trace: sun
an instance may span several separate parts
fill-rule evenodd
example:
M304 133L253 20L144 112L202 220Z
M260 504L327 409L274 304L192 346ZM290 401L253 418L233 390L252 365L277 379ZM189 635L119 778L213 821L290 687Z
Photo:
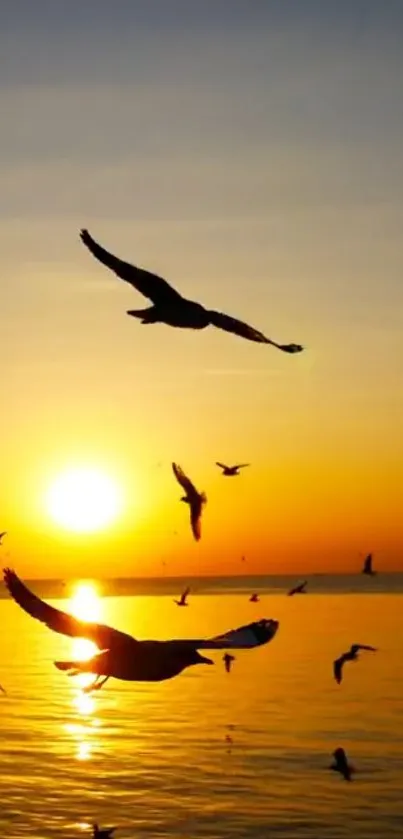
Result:
M121 508L121 499L119 489L113 480L104 472L91 468L71 468L58 476L51 485L47 493L46 504L49 513L55 522L70 531L79 532L91 532L104 529L115 520Z

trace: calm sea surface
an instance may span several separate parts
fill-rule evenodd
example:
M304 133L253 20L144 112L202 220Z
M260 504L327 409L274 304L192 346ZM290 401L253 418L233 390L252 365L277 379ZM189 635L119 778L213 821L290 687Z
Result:
M238 653L231 675L225 674L220 653L213 653L215 667L197 666L168 682L152 685L109 681L99 693L84 696L76 680L54 669L53 660L80 653L82 642L58 636L23 613L4 593L0 594L2 637L0 681L9 694L0 698L0 836L12 837L90 837L90 822L117 826L116 839L142 836L223 839L292 837L296 839L386 839L403 835L403 577L382 575L375 578L318 576L309 578L310 595L288 598L283 594L294 581L288 578L193 580L188 609L178 609L171 599L181 591L182 580L98 582L97 618L142 638L205 637L265 616L280 620L279 633L268 646ZM80 594L77 583L31 583L35 591L51 599L57 607L72 610L79 602L82 616L88 598L88 619L93 618L94 595ZM338 687L332 679L332 660L357 641L379 647L377 654L363 653L360 660L346 665L344 682ZM351 785L327 769L334 749L341 744L358 771ZM261 593L261 601L253 605L247 597L254 589ZM229 733L233 740L231 749L224 739Z

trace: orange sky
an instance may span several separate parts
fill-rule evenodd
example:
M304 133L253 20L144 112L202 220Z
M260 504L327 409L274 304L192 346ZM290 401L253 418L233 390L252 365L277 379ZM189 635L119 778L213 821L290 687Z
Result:
M314 4L306 3L306 18L259 4L245 21L237 3L230 16L207 7L176 19L154 10L139 18L137 4L110 19L109 4L98 3L96 32L87 8L78 24L57 17L39 0L34 21L11 16L0 40L7 70L0 84L0 112L8 114L0 154L2 210L0 229L0 327L3 345L0 361L2 386L0 528L10 531L3 549L23 576L160 574L163 559L170 573L239 573L241 554L247 554L249 572L354 571L362 552L373 550L384 569L403 569L402 320L402 140L401 85L403 53L391 11L357 21L349 4L339 3L340 18L325 10L309 20ZM186 296L245 319L277 340L302 342L307 351L292 357L215 330L192 333L157 325L145 327L124 315L127 308L143 306L143 299L91 258L77 238L82 225L113 252L165 276ZM88 463L104 471L122 487L126 505L116 523L100 535L78 536L64 532L51 521L43 499L50 481L66 467ZM201 544L193 543L170 463L176 459L208 496ZM215 460L252 463L239 479L223 480L214 464Z

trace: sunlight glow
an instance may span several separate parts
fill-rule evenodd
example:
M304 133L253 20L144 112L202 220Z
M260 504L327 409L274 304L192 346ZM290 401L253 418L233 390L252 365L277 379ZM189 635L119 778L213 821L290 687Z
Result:
M101 617L101 607L102 601L100 597L95 583L91 582L82 582L77 584L73 595L70 600L70 611L75 617L88 622L95 621L99 621ZM89 660L98 650L97 646L90 640L82 638L74 638L72 642L72 657L77 660L82 661ZM74 703L81 714L91 714L93 709L93 698L84 694L80 693L75 699ZM81 673L76 678L76 683L81 689L88 686L95 680L95 676L90 673Z
M76 532L92 532L106 528L117 516L121 508L121 496L118 488L112 479L106 474L95 469L85 468L74 468L60 474L51 485L47 493L46 504L49 513L56 523L68 530Z

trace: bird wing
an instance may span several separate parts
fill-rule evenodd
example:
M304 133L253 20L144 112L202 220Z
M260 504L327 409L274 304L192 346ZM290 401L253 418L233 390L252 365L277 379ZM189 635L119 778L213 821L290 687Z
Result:
M0 541L6 534L7 536L7 531L2 531L4 532L0 532Z
M201 500L197 497L191 505L190 510L191 526L194 537L196 541L199 541L201 537L201 522L202 504Z
M181 596L181 599L183 602L186 601L187 598L190 592L190 587L187 587L184 591Z
M127 282L135 288L142 294L156 304L161 304L177 302L182 299L180 294L165 280L157 275L135 266L120 259L109 252L99 245L91 236L88 231L84 229L80 233L81 240L95 257L114 272L123 280Z
M342 679L342 671L345 660L345 658L343 654L342 656L335 660L333 664L333 668L334 676L335 679L338 684L341 683Z
M220 467L220 468L225 470L229 468L229 467L224 464L220 462L216 462L216 465Z
M9 592L18 605L26 612L34 618L44 623L51 629L57 633L72 637L86 638L92 641L101 649L112 649L128 644L132 645L137 643L132 636L101 624L85 622L46 603L29 590L14 572L7 568L4 572L4 581Z
M193 496L198 495L197 491L195 487L191 481L185 474L181 468L178 464L172 463L172 468L175 476L177 480L182 487L187 493L189 495Z
M262 619L262 620L231 630L224 634L210 639L189 642L198 649L247 649L256 647L267 643L274 638L279 626L277 621L270 619Z
M248 463L241 463L243 464L238 464L231 468L238 469L244 468L250 466L250 464Z
M355 644L351 646L351 651L357 652L360 650L377 651L377 649L372 646L368 645L359 644Z
M270 344L274 343L262 333L244 322L220 312L212 310L208 312L211 325L229 332L231 332L249 340L256 342Z

